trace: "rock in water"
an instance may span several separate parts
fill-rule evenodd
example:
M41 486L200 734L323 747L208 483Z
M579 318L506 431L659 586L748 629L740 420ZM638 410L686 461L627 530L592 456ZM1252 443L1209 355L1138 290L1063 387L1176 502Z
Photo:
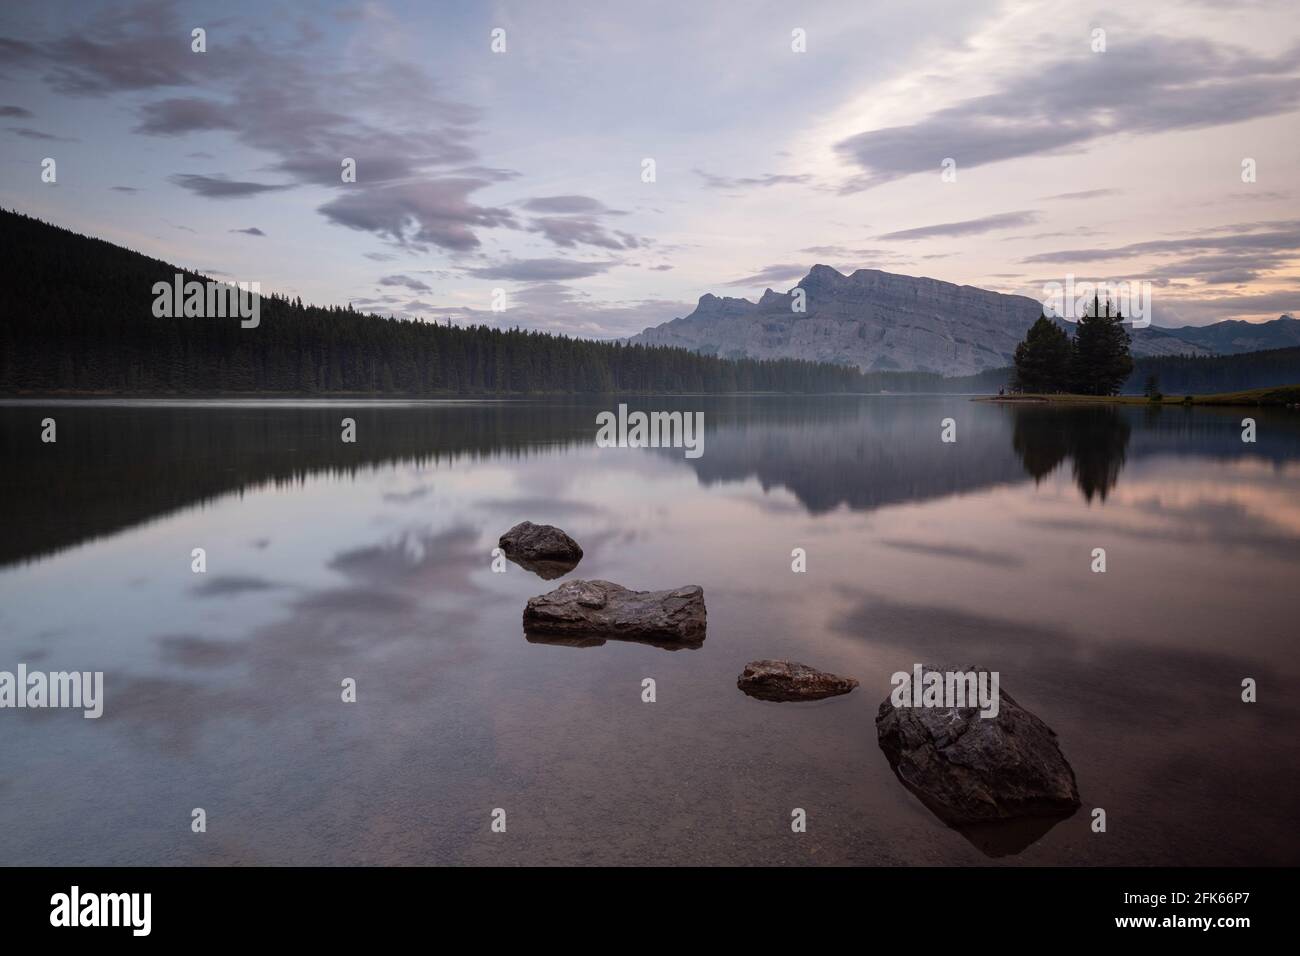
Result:
M670 641L698 645L705 638L706 612L702 588L694 585L659 591L633 591L611 582L572 580L546 594L529 599L523 615L524 630L533 634L574 635L652 642Z
M822 672L801 663L775 660L757 660L748 663L737 679L737 687L752 697L772 701L790 701L815 700L850 693L860 683L855 679Z
M879 744L900 780L946 823L956 826L1004 821L1022 817L1070 815L1081 805L1074 773L1059 748L1055 733L1036 716L1022 707L1003 690L996 717L980 717L978 708L895 707L889 696L881 703L876 720ZM945 670L926 665L922 672ZM980 668L968 667L954 670L976 671Z
M575 568L583 556L582 548L561 529L548 525L538 525L525 521L515 526L500 537L498 544L508 559L548 580L562 576Z

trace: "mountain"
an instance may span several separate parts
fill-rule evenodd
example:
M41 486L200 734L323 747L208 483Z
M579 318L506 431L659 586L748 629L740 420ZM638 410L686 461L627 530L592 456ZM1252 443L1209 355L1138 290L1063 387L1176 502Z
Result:
M1300 321L1289 315L1282 315L1278 319L1260 323L1254 323L1238 320L1228 320L1201 327L1191 326L1160 330L1180 339L1203 347L1217 354L1229 355L1271 349L1300 346Z
M865 371L897 370L931 372L959 376L1011 365L1016 345L1043 311L1040 301L936 280L863 269L846 276L831 267L818 264L787 294L767 289L757 303L741 298L702 295L692 314L646 330L628 340L637 344L677 346L724 358L794 358L851 365ZM1286 317L1256 327L1242 321L1188 329L1149 328L1132 330L1134 355L1215 355L1235 343L1238 351L1283 347L1300 343L1300 322ZM795 289L804 290L806 311L792 311ZM1219 331L1222 326L1242 326L1247 328Z

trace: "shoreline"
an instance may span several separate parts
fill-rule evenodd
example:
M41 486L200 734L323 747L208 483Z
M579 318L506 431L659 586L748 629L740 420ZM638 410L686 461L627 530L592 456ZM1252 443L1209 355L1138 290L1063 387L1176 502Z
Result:
M1139 395L1097 396L1073 394L1053 394L995 395L974 397L970 401L1017 405L1034 404L1097 404L1155 406L1185 406L1300 407L1300 385L1288 385L1226 393L1178 396L1162 396L1158 401Z

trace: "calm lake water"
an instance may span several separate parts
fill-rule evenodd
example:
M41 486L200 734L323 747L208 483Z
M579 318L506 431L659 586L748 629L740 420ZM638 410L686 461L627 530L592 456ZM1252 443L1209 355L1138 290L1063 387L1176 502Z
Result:
M952 397L627 399L632 409L704 409L705 453L595 447L595 406L569 403L120 403L0 405L0 670L104 670L105 716L88 721L75 711L0 710L0 864L1300 864L1300 713L1294 688L1300 676L1300 411L1009 407ZM877 744L874 717L895 673L918 662L975 664L1000 671L1002 688L1053 728L1076 774L1084 807L1019 851L991 850L944 824L898 782ZM608 579L639 590L701 584L709 612L703 647L671 651L635 642L576 647L527 641L520 625L524 601L555 586L516 566L493 574L490 553L501 533L523 519L560 525L587 553L571 577ZM745 662L785 657L860 679L852 695L804 705L754 701L734 686ZM1240 702L1242 678L1258 680L1259 703ZM357 443L340 442L341 417L356 418ZM57 444L40 442L42 418L57 419ZM1091 808L1106 808L1107 833L1090 832ZM1258 421L1257 443L1240 441L1245 414ZM791 573L793 548L807 549L807 574ZM793 807L807 810L807 833L790 832ZM205 808L207 833L190 832L192 808ZM506 809L507 833L490 832L492 809ZM956 419L957 443L939 441L944 417ZM1089 571L1096 547L1107 549L1107 573ZM195 547L206 549L207 574L190 571ZM340 682L356 680L358 702L342 703ZM657 702L641 702L644 677L656 679Z

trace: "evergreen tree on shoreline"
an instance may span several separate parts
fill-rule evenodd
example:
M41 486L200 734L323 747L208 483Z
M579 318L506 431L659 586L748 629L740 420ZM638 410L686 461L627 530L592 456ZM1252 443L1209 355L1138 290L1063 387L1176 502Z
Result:
M1112 316L1109 300L1103 314L1098 297L1094 296L1093 310L1079 319L1073 342L1071 369L1071 389L1077 393L1087 395L1108 396L1117 394L1132 371L1133 361L1130 352L1131 339L1123 324L1123 315L1117 308Z
M1062 391L1069 380L1072 347L1068 334L1045 315L1041 315L1028 332L1025 339L1017 346L1014 356L1014 370L1011 384L1014 390L1035 393L1050 393Z

